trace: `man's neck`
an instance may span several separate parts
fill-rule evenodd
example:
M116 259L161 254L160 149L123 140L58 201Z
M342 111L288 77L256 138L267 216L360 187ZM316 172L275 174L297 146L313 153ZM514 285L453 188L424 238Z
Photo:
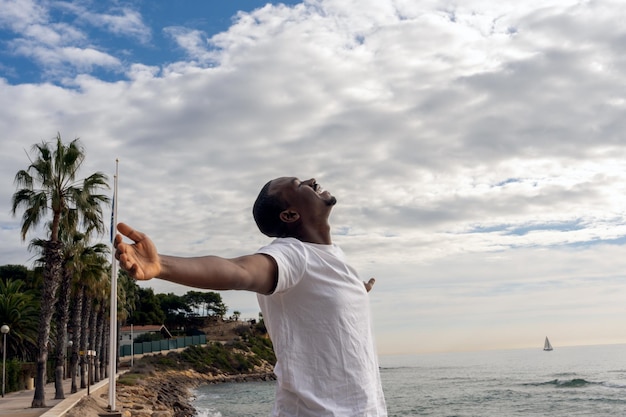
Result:
M332 240L330 230L330 226L326 225L325 227L311 228L303 228L299 229L293 233L290 237L295 238L303 242L326 245L332 244Z

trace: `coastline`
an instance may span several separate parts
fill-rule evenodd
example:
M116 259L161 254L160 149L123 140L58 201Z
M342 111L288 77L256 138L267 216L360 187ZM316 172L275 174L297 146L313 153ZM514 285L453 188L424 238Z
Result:
M202 385L230 382L265 381L276 379L273 370L276 360L271 343L266 333L255 327L238 325L234 327L227 329L217 329L224 341L213 340L203 345L192 345L183 349L144 355L134 361L133 366L117 378L116 383L115 414L109 410L108 389L102 390L84 398L65 413L62 417L90 417L113 416L134 417L191 417L196 415L196 409L192 406L193 396L192 389Z
M224 373L212 374L204 374L191 369L183 370L154 370L133 379L133 385L128 385L124 378L120 378L116 385L116 411L121 413L122 417L191 417L198 414L192 404L193 397L190 390L201 385L231 382L266 381L275 379L274 373L265 366L251 373L228 374ZM65 417L99 417L108 413L108 390L102 390L82 399L63 416Z

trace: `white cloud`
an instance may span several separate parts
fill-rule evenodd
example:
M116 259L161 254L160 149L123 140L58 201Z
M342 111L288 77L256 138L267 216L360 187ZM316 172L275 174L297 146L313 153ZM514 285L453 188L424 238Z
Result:
M188 54L188 60L155 64L133 61L90 45L32 48L28 56L57 68L69 63L79 72L65 87L48 84L12 85L0 79L1 132L0 194L7 214L14 173L29 163L23 150L60 132L66 141L80 135L87 149L86 173L100 169L112 175L115 159L120 158L119 218L152 235L162 251L178 255L216 254L230 257L252 251L268 241L256 231L250 215L252 201L266 180L279 175L314 176L340 199L332 218L336 239L363 275L379 278L372 296L381 351L394 351L401 342L411 351L478 347L472 334L493 342L492 347L531 346L550 333L573 344L586 341L568 322L587 326L590 341L626 340L619 323L623 239L626 234L625 198L626 188L623 105L624 99L623 8L612 2L471 2L452 9L435 2L385 1L349 3L327 0L290 7L269 5L238 17L228 31L209 37L200 30L171 25L166 31ZM15 232L20 220L0 216L0 263L26 263L29 257ZM250 294L228 293L227 304L240 310L255 311L255 299ZM123 71L128 79L109 83L88 72L97 66ZM155 280L158 289L185 291ZM514 336L505 328L512 321L518 330Z
M82 17L96 26L101 26L113 34L120 36L127 36L135 38L144 43L150 42L151 36L151 32L150 28L146 26L142 19L142 17L137 11L126 8L122 8L118 14L94 14L88 13Z
M0 0L0 28L8 28L16 32L21 32L27 29L30 25L44 23L48 20L48 15L45 7L32 0Z
M109 4L99 5L107 11L105 12L91 10L92 5L79 2L59 2L51 4L53 7L75 16L79 24L102 29L116 36L125 37L136 40L142 43L146 43L150 41L152 36L152 30L144 23L142 15L135 9L128 6L118 6L116 2Z
M18 2L7 0L0 2L0 27L5 27L18 35L6 43L11 54L31 59L41 66L44 78L58 81L68 77L73 77L83 72L90 72L97 68L117 71L121 70L122 59L113 55L103 47L96 44L95 40L89 39L92 28L102 28L117 36L127 36L135 39L142 43L147 43L151 37L150 29L142 22L141 16L137 11L126 8L115 10L112 14L91 12L79 3L59 2L37 4L31 1ZM56 17L51 13L57 9L76 15L77 19L69 23L55 21ZM81 23L90 25L87 29Z
M44 72L49 77L56 79L61 79L67 76L71 76L74 71L91 71L96 67L106 68L117 70L121 69L121 62L115 57L91 48L81 48L70 46L60 46L44 45L38 42L22 39L13 42L13 51L17 54L32 59L40 64L45 68Z
M199 30L189 29L182 27L167 27L163 29L165 33L174 39L178 46L184 50L190 58L203 64L215 62L215 55L208 48L207 36L204 32Z

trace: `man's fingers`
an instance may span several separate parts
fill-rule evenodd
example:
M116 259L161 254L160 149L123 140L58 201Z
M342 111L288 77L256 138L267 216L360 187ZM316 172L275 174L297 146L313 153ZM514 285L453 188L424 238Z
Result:
M145 238L145 234L142 233L132 228L126 224L124 223L118 223L117 228L120 233L135 242L141 241Z
M375 280L374 278L370 278L370 280L366 283L364 282L365 287L367 292L371 291L372 288L375 282Z
M138 266L135 264L130 264L129 267L128 271L130 275L134 278L138 280L142 280L144 277L138 273Z
M114 246L116 249L121 242L122 244L122 235L118 233L118 234L115 235L114 240Z
M121 267L128 272L130 276L136 279L142 280L144 277L139 268L137 264L130 259L126 254L121 254L118 259L120 266Z

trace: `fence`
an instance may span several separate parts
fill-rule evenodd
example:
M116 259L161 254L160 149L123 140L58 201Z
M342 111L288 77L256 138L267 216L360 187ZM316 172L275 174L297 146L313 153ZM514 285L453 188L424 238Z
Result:
M134 355L178 349L193 345L197 345L206 344L206 335L197 335L195 336L187 336L161 340L157 341L149 341L138 343L133 343L132 352L131 351L131 345L124 345L120 346L120 357L131 356L131 354L136 354Z

